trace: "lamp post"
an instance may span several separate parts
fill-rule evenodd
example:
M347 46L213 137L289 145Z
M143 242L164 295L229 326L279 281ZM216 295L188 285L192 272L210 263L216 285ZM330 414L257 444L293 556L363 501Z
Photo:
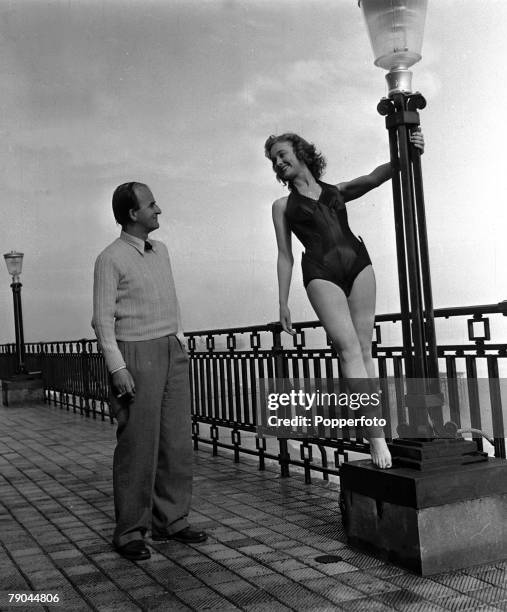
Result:
M393 170L392 182L397 250L398 272L405 368L407 387L406 403L409 422L398 427L398 433L409 437L427 439L442 431L442 397L439 386L438 366L433 314L433 309L420 158L418 150L410 145L409 138L411 129L418 129L419 119L418 109L424 109L426 102L421 94L412 92L410 67L420 60L427 5L427 0L359 0L368 30L376 65L387 70L388 97L381 100L377 108L380 114L386 116L386 127L389 132L390 153Z
M374 55L374 64L387 70L388 95L379 102L377 111L386 118L393 172L392 184L395 222L400 303L406 382L405 402L409 421L398 426L399 439L393 443L391 450L399 465L413 465L414 460L419 462L418 469L424 469L425 458L433 459L437 454L437 446L426 444L432 440L447 445L445 454L455 462L457 455L467 455L467 461L486 461L486 454L477 452L476 445L451 436L452 425L445 426L443 420L443 397L440 387L431 280L420 153L409 141L410 131L419 129L420 121L418 110L426 108L426 101L420 93L412 91L412 74L409 68L420 60L427 5L427 0L360 0Z
M16 375L24 375L28 374L25 364L25 352L23 328L22 310L21 301L21 290L22 284L20 281L20 277L22 269L23 253L12 251L4 255L8 271L12 278L11 286L13 294L14 315L16 346L16 354L17 358L16 371Z
M426 575L505 558L507 549L507 536L502 519L507 513L507 461L500 459L489 459L485 453L478 451L475 442L458 437L453 423L443 424L443 398L440 388L420 155L410 142L410 130L418 129L420 122L418 111L427 105L421 93L412 91L410 67L420 60L427 0L359 0L371 40L376 65L387 70L388 96L381 99L376 110L386 118L393 175L392 180L406 384L405 403L409 419L398 426L399 437L390 445L394 468L380 471L369 460L341 464L340 476L343 520L349 543L381 555L402 566ZM475 540L468 537L472 534L481 534Z

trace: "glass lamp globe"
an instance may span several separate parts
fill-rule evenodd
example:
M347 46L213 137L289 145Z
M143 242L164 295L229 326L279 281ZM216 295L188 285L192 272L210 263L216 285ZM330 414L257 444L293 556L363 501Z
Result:
M24 254L19 252L11 251L10 253L4 254L4 256L9 274L12 276L14 281L16 282L21 274L23 258Z
M395 91L411 91L411 74L407 69L421 59L421 53L427 5L427 0L359 0L359 4L362 10L367 27L376 65L389 71L387 78L391 94Z

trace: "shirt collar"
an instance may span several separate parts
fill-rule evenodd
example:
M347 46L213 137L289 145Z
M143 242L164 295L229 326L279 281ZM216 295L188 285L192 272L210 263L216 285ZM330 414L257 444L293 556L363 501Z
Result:
M120 238L138 250L139 253L144 256L145 254L145 241L130 234L122 230L120 236ZM154 241L149 241L153 248L153 250L156 250Z

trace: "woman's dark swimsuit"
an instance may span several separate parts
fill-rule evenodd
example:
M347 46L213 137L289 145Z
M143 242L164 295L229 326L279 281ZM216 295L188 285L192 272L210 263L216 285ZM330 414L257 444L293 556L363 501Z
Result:
M287 201L286 217L291 230L301 242L305 248L302 258L303 281L305 289L312 279L321 279L329 281L340 287L348 298L357 275L371 262L364 243L353 234L348 224L346 206L342 195L336 187L319 181L322 191L318 200L314 200L301 194L295 190L291 191Z

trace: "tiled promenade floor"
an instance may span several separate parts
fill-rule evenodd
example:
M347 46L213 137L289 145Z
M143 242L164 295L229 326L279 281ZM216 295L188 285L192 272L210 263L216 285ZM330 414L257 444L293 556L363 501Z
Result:
M135 563L122 559L111 549L110 538L113 522L113 506L111 490L111 459L114 441L114 426L42 405L0 409L0 610L9 610L8 593L34 592L58 594L61 610L227 610L376 611L402 610L426 612L453 610L507 610L507 562L425 579L350 549L344 542L338 506L336 485L307 485L297 476L281 480L275 468L259 473L249 458L236 465L226 453L214 459L206 448L195 454L195 493L191 519L195 525L207 530L210 536L205 544L190 546L174 542L154 545L150 561ZM319 564L314 558L327 552L339 555L342 560L331 564ZM43 605L32 602L16 609L41 610Z

